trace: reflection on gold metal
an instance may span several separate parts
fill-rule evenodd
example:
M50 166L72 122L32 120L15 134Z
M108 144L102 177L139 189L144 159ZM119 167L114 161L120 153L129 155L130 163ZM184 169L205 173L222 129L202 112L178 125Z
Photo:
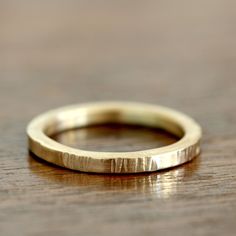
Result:
M29 157L29 167L33 174L41 181L51 181L59 185L84 188L88 187L91 191L93 190L102 192L103 191L122 192L122 193L126 192L132 194L138 194L140 197L140 194L147 195L156 198L168 198L176 194L183 181L187 181L194 173L198 169L200 160L199 158L176 169L172 169L165 171L144 174L112 175L91 174L71 171L63 168L57 167L41 161L36 161L37 157L31 155Z

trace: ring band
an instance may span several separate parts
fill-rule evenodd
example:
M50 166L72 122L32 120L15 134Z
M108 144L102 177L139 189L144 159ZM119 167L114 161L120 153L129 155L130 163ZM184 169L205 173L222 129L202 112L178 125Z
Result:
M202 134L200 126L192 119L181 113L165 107L137 103L119 102L98 102L96 103L79 105L62 108L48 112L35 118L29 125L27 129L29 144L29 150L37 156L51 163L71 169L85 172L106 173L134 173L149 172L168 168L180 165L191 160L200 153L200 142ZM69 129L78 128L93 125L107 124L108 123L114 123L147 126L145 127L159 128L163 129L177 136L181 139L173 144L159 148L140 151L124 152L96 152L77 149L63 145L50 138L54 134Z

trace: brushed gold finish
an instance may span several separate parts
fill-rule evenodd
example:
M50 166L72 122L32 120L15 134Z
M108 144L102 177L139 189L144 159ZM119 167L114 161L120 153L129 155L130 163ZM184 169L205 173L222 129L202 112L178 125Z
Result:
M200 141L202 134L201 129L197 123L187 116L181 113L165 107L137 103L123 102L98 102L96 103L77 105L54 110L39 116L32 121L27 128L27 132L29 140L29 149L37 156L51 163L71 169L85 172L108 173L132 173L149 172L168 168L180 165L191 160L200 153ZM90 125L105 124L107 123L116 123L140 125L156 128L164 129L180 138L179 141L171 145L160 148L130 152L100 152L88 151L77 149L63 145L50 138L54 134L68 129L84 127Z

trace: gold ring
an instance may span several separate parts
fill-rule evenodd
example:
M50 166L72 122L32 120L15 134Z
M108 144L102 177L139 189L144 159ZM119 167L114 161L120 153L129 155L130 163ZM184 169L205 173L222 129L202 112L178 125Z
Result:
M71 169L85 172L106 173L135 173L156 171L180 165L191 160L200 153L200 142L202 134L200 126L192 119L181 113L165 107L137 103L123 102L97 102L97 103L78 105L62 108L48 112L35 118L28 126L27 131L29 142L29 150L37 156L51 163ZM77 149L63 145L50 138L52 135L65 130L83 127L93 125L106 124L109 123L114 123L147 126L145 127L159 128L163 129L179 137L179 141L171 145L165 146L160 148L129 152L96 152Z

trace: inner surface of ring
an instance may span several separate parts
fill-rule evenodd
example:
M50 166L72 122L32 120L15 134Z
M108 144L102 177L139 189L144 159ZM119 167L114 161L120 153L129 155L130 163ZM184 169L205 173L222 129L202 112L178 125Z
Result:
M44 131L46 135L60 142L60 139L55 138L57 134L68 130L77 129L94 126L101 125L127 125L143 127L154 129L164 130L176 138L175 142L176 141L184 136L184 132L182 127L170 118L159 115L152 113L145 112L139 111L121 111L116 109L103 111L99 110L78 109L77 111L73 111L63 112L57 116L52 118L52 119L45 128ZM170 141L167 145L172 143Z

